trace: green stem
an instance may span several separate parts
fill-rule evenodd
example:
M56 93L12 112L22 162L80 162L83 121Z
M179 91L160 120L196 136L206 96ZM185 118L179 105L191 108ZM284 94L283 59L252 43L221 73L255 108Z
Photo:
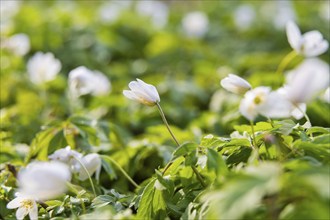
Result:
M253 121L250 121L250 122L252 133L253 142L252 140L253 143L252 144L254 149L257 149L257 145L256 138L255 134Z
M105 157L109 159L122 173L128 180L129 182L137 188L139 188L139 186L126 172L117 162L110 157L108 156L106 156L102 155Z
M280 64L279 65L276 71L276 74L282 74L285 69L287 66L298 54L293 50L294 51L292 51L284 57Z
M156 104L157 106L163 121L167 128L170 134L177 145L179 147L180 145L176 138L171 130L169 125L167 121L164 113L159 103L157 102Z
M197 169L197 168L192 165L191 166L191 167L193 170L197 178L200 182L203 187L206 188L207 185L204 183L203 179Z
M170 127L167 121L164 113L159 103L157 102L156 104L157 106L163 121L167 128L173 139L177 145L178 148L180 145L170 128ZM197 178L200 182L203 187L206 187L206 185L203 180L200 174L197 169L193 166L191 166ZM164 175L167 170L173 163L173 161L170 161L164 169L165 170L161 173Z
M82 163L80 159L73 155L72 155L79 163L83 168L84 169L88 176L88 178L90 182L93 192L93 193L96 198L96 193L95 188L93 182L91 178L91 176L88 171L84 164Z

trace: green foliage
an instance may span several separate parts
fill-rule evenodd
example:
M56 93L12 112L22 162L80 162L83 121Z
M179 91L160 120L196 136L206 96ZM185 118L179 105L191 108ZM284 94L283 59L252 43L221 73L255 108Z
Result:
M290 51L283 28L277 30L273 25L275 14L271 14L282 3L273 1L213 1L197 2L163 1L170 9L167 25L162 29L155 27L151 18L137 13L135 8L139 1L132 1L132 5L124 9L116 20L108 21L102 20L100 11L109 1L22 1L19 10L8 23L1 21L1 41L17 33L27 33L31 42L31 48L28 54L20 57L1 45L0 102L0 219L10 220L15 218L15 209L7 209L6 205L13 199L18 188L17 173L31 162L38 160L47 161L50 154L67 146L85 155L94 151L100 155L102 168L99 180L92 178L97 196L93 195L90 181L79 181L74 173L66 193L52 200L38 202L39 219L252 219L329 219L330 185L330 129L329 104L322 100L321 94L308 104L307 111L312 126L308 126L305 119L296 120L292 118L275 120L258 117L253 127L238 113L240 97L225 91L219 86L219 80L232 72L242 76L250 82L253 87L264 85L277 89L284 81L284 75L274 75L280 61ZM75 102L68 96L68 72L80 65L103 72L111 82L111 94L104 96L82 95ZM161 104L171 128L181 146L176 147L155 107L147 107L125 99L122 93L130 81L138 77L156 86L161 98ZM27 71L27 61L38 51L51 52L62 62L62 69L54 80L38 86L30 82ZM323 2L291 1L302 31L319 30L329 40L328 20L322 19ZM185 35L181 25L184 14L198 10L205 12L209 19L209 30L203 38L192 38ZM249 5L254 9L257 17L252 26L244 30L235 25L234 12L241 5ZM304 58L300 57L288 65L287 71L293 68ZM320 57L326 60L329 52Z

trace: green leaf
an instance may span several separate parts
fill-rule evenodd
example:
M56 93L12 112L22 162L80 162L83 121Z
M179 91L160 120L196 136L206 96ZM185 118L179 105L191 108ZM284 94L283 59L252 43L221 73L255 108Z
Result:
M190 142L189 143L185 143L179 146L173 153L173 159L175 159L181 156L185 156L185 155L189 154L194 151L198 148L198 144Z
M115 198L109 195L100 195L93 199L92 203L92 207L95 208L99 208L107 205L111 203L114 203L116 201Z
M101 160L102 166L105 170L109 176L111 180L116 179L117 177L115 170L113 169L111 160L106 156L101 155Z
M215 171L217 175L221 174L225 175L228 171L225 161L223 160L221 155L216 151L212 149L208 148L210 149L207 149L207 166L209 170L213 170Z
M278 121L273 124L278 125L279 125L279 128L278 128L280 132L281 133L285 135L289 135L292 131L293 129L296 125L296 123L294 121L287 119L288 120Z
M152 179L146 186L143 191L141 197L139 204L139 207L137 211L137 217L142 219L146 219L148 220L153 218L153 198L155 189L154 186L156 179Z

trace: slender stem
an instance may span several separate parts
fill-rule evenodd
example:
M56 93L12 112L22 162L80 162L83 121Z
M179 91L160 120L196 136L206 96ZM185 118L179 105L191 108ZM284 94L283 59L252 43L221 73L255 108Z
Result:
M178 142L170 128L170 127L167 121L164 113L159 103L157 102L156 104L157 106L163 121L167 128L173 139L179 148L180 145L179 142ZM196 175L197 178L200 182L203 187L206 187L206 185L203 180L200 174L197 169L193 166L191 166L191 167ZM164 175L167 170L173 163L173 161L170 161L164 169L165 170L161 173Z
M129 182L137 188L139 188L139 186L126 172L117 162L110 157L108 156L104 156L107 158L117 167L128 180Z
M79 158L73 155L72 155L79 163L83 168L84 169L88 176L88 178L90 182L94 195L96 198L96 193L95 188L93 182L91 178L91 176L88 171L84 164L83 164Z
M251 128L252 132L253 143L254 147L252 148L257 149L257 145L255 133L254 129L254 125L253 121L250 121Z
M162 174L163 176L168 169L169 167L170 169L170 167L173 163L173 161L170 161L166 166L163 171Z
M204 182L203 179L200 174L196 168L196 166L195 168L192 164L191 167L196 175L197 179L200 181L201 185L205 188L207 186Z
M169 125L167 121L164 113L159 103L157 102L156 104L157 106L163 121L167 128L173 139L177 145L177 146L181 146L180 145L176 138L172 132Z
M280 64L279 65L276 71L276 74L282 74L285 69L287 66L298 54L293 50L294 51L292 51L284 57Z

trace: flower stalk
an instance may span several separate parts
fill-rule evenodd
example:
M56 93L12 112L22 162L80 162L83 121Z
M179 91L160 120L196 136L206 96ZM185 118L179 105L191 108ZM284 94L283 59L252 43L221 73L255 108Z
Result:
M73 155L72 155L79 163L85 171L87 173L88 177L89 180L93 191L94 196L96 197L96 192L91 176L89 172L85 166L79 158Z
M278 74L282 74L285 69L292 60L298 55L296 51L292 50L294 51L292 51L283 58L276 71L277 76Z
M177 145L178 148L180 145L170 128L170 127L167 121L164 113L159 103L157 102L156 101L156 105L159 111L163 121L167 128L170 134ZM192 165L191 167L197 178L200 182L203 187L206 187L206 184L204 182L202 177L196 168ZM170 166L173 164L173 161L170 161L164 169L164 171L162 172L163 176Z
M139 186L127 173L117 162L110 157L108 156L103 155L102 157L105 157L111 161L111 163L113 163L122 173L133 186L134 184L134 187L139 188Z
M157 101L156 105L159 111L163 121L167 128L167 129L175 142L178 147L180 146L180 145L176 138L171 130L166 118L164 113L159 103Z

